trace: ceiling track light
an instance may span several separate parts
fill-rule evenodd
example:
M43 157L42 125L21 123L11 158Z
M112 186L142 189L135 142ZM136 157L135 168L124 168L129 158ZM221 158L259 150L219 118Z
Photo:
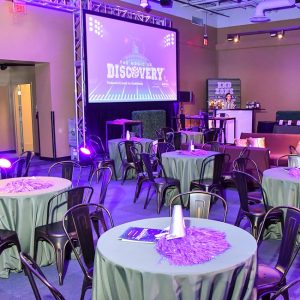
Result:
M140 0L140 6L144 8L144 9L148 7L149 5L148 0Z
M233 42L236 43L240 42L240 36L241 35L237 34L233 37Z
M251 31L249 32L231 33L227 34L227 41L237 43L240 41L240 37L243 36L256 35L263 34L267 34L271 37L276 37L279 39L283 39L286 32L291 31L300 30L300 26L291 26L293 27L280 28L268 30Z
M284 31L282 29L281 31L277 33L277 38L279 39L283 39L284 35Z

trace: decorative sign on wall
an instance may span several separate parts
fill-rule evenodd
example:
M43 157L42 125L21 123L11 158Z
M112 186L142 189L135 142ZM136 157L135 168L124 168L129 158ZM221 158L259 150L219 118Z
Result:
M207 79L207 108L210 109L222 109L224 105L225 95L228 93L230 93L234 102L235 102L235 108L240 108L241 106L241 80L239 79L232 79L216 78L214 79Z

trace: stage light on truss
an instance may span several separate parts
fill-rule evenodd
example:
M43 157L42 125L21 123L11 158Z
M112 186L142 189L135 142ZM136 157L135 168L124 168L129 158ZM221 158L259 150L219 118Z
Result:
M8 159L2 158L0 158L0 168L8 169L11 168L11 163Z

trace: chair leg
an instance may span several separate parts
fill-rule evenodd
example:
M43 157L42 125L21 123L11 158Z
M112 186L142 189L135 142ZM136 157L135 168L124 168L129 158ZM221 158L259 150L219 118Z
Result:
M162 202L164 191L157 191L157 213L160 214L161 208L163 204Z
M133 202L136 203L137 200L139 196L142 186L144 180L143 179L139 179L138 177L136 188Z
M240 226L240 223L243 218L243 215L241 209L239 209L237 217L235 222L234 225L238 227Z
M122 180L121 184L123 185L127 177L127 173L130 168L128 167L124 167L123 169Z
M149 197L151 186L150 184L149 186L146 198L144 206L144 209L146 209L149 203Z
M57 268L59 279L59 285L63 285L63 272L64 268L65 254L65 247L61 248L61 247L55 249L56 261Z

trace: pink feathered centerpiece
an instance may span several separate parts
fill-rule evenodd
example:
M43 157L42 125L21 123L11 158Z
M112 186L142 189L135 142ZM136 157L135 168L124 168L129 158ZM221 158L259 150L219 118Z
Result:
M23 179L18 179L8 182L5 186L0 189L1 192L10 193L16 193L32 191L37 190L46 189L53 186L52 182L47 181L43 181L35 178L25 178L27 179L21 178Z
M183 266L199 264L207 262L211 260L215 257L223 253L230 248L230 244L227 242L225 233L212 229L191 227L186 229L186 236L182 238L167 240L166 237L162 237L156 244L156 249L158 252L160 254L168 260L170 264L175 265Z
M289 175L290 175L294 177L300 178L300 168L292 168L288 170Z

